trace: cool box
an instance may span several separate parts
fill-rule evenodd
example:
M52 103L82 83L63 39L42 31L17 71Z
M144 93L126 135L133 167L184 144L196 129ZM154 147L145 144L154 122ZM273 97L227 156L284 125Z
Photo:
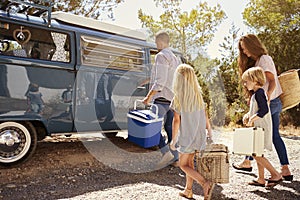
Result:
M135 103L134 110L130 111L127 115L128 123L128 140L142 147L146 148L155 146L159 144L161 133L163 118L158 118L158 109L156 105L152 104L150 104L156 107L156 111L155 115L151 110L136 110L136 101Z

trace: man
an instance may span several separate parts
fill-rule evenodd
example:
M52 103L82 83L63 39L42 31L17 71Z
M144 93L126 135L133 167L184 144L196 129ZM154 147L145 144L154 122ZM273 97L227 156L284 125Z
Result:
M172 85L174 73L177 67L180 63L179 59L176 57L169 47L169 37L168 33L164 32L159 32L156 34L155 41L156 45L159 52L155 57L155 63L152 69L151 76L151 82L150 80L151 87L147 95L143 100L143 103L147 105L150 101L154 100L154 104L158 105L158 113L159 117L164 117L164 128L167 134L168 139L166 143L164 136L161 135L159 147L163 155L161 160L157 166L158 168L163 167L169 164L174 163L178 160L178 151L171 151L169 148L168 143L170 143L172 139L172 129L173 113L169 107L174 95L172 91ZM155 109L154 107L151 109Z

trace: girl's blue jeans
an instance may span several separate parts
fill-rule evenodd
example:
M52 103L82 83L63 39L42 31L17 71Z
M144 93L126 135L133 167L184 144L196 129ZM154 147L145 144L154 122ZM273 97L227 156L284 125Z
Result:
M277 153L281 165L288 165L289 163L286 147L281 137L279 132L280 118L280 113L282 110L282 104L279 97L278 97L270 101L270 108L272 117L273 135L273 143ZM253 160L254 159L250 156L246 156L246 159L251 160Z

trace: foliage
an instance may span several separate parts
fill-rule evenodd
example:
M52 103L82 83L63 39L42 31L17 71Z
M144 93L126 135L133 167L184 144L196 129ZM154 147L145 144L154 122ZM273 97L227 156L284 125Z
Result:
M267 32L271 33L279 31L285 32L294 30L299 28L299 24L300 18L299 14L300 10L300 0L250 0L249 4L248 4L243 13L243 15L246 20L247 25L253 28L258 32Z
M300 67L300 27L300 0L250 0L250 2L244 10L243 15L248 25L254 29L267 48L275 63L279 74L290 69L299 69ZM295 125L300 125L299 114L300 110L299 105L294 108L284 112L282 117Z
M219 71L223 79L226 93L226 98L229 105L233 103L237 99L239 98L239 94L240 84L239 80L237 77L239 76L238 72L237 61L236 59L238 54L237 50L238 38L239 40L238 34L239 30L233 23L229 32L229 36L224 37L224 40L222 44L220 44L220 50L222 57L220 61L221 61L221 63L219 67ZM238 86L236 87L232 87L233 85Z
M113 9L118 4L125 0L24 0L24 2L31 3L35 3L40 5L49 6L52 4L52 11L60 11L67 12L92 18L97 19L106 18L114 18L113 13ZM16 12L24 12L30 14L36 13L36 9L32 8L28 9L26 5L19 5L18 3L14 3L8 0L1 1L0 7L3 11L9 9Z
M240 37L239 30L233 23L230 29L228 36L224 37L224 41L220 45L220 50L222 57L220 60L220 63L218 67L218 71L219 77L215 77L213 81L217 81L215 79L221 79L224 89L224 93L226 100L227 105L225 109L226 111L225 123L227 126L230 122L235 124L240 123L243 116L248 109L247 107L245 98L243 94L243 87L240 82L237 63L238 50L237 45Z
M148 28L152 38L158 30L165 30L169 32L171 39L171 46L175 48L180 50L187 59L192 55L196 54L211 41L213 37L217 27L225 17L225 13L221 9L220 5L213 7L208 6L207 2L200 3L193 9L189 12L182 12L180 8L180 4L182 3L182 0L174 0L170 1L166 0L153 0L156 2L156 6L158 6L162 8L164 12L160 16L158 21L154 20L152 16L146 14L140 9L138 13L138 17L142 23L142 26Z
M269 53L273 58L279 72L279 73L290 69L296 68L300 68L300 62L299 64L300 54L300 1L296 0L251 0L244 12L243 15L247 22L247 24L257 31L261 40L263 41L269 52Z
M196 73L199 78L199 82L202 88L204 100L206 102L208 111L213 125L220 126L224 125L225 119L225 112L227 104L226 102L225 95L224 87L222 79L217 69L218 69L219 64L218 60L212 60L200 54L192 62L195 67Z

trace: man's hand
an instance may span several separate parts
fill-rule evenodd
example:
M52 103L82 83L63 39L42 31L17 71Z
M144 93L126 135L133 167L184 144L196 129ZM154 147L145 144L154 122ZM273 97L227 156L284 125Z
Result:
M152 97L158 92L154 90L150 90L148 94L146 96L142 101L145 105L148 105L150 102L152 98Z
M148 105L150 102L151 98L147 96L142 100L142 102L143 104Z

